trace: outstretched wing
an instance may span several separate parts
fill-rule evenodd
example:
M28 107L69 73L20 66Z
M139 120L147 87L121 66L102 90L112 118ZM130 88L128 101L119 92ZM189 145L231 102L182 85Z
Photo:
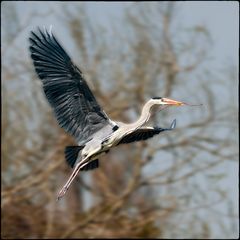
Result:
M172 123L170 127L168 128L150 127L144 127L140 128L135 131L131 133L130 133L121 139L121 140L118 144L118 145L121 144L133 143L131 142L146 140L153 137L154 135L159 134L159 133L164 131L173 130L176 126L176 118Z
M82 73L72 62L70 58L53 35L45 30L44 32L39 29L38 33L31 32L31 36L29 39L31 44L30 49L32 59L37 73L43 84L43 88L47 98L51 106L54 110L54 112L60 126L64 128L69 133L75 137L80 142L84 142L88 141L91 135L106 125L110 123L109 119L105 113L102 110L83 77Z

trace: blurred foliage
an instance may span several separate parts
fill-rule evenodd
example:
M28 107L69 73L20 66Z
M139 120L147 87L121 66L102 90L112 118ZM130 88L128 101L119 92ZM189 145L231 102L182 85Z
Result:
M2 184L2 238L111 238L210 238L215 237L210 221L221 228L220 235L226 237L231 236L231 229L235 223L237 215L231 207L227 213L219 212L214 208L219 204L232 204L221 181L227 176L227 172L221 172L225 165L235 164L238 158L237 121L237 106L232 104L234 87L237 81L236 68L231 66L218 74L208 66L212 43L211 34L204 25L187 29L179 26L178 4L172 2L140 3L126 9L123 21L113 26L110 32L89 18L82 3L62 3L61 13L52 7L44 13L33 10L23 25L13 3L5 6L2 40L4 46L2 56ZM135 121L144 102L153 96L164 96L195 103L204 103L204 108L168 109L152 116L152 125L167 126L176 116L180 123L175 130L145 142L118 147L102 158L98 170L80 174L61 203L54 200L59 189L71 172L64 159L64 146L75 144L73 139L60 129L44 96L40 83L35 74L30 58L26 59L20 56L29 49L24 49L16 41L26 29L30 20L54 14L68 31L74 45L74 54L81 56L79 62L72 58L84 73L85 77L104 109L112 119L126 122ZM227 227L219 215L227 215L229 224ZM70 55L67 45L62 45ZM58 33L53 30L58 39ZM216 131L220 126L222 131ZM225 229L220 226L225 225Z

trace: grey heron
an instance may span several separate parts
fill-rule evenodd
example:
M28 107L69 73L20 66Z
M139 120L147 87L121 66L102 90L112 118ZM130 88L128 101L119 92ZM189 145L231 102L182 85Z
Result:
M68 164L74 169L68 180L58 194L58 199L62 198L72 182L80 170L84 171L98 168L99 164L99 157L113 147L120 144L144 140L148 139L161 132L174 129L176 124L176 120L173 121L169 128L154 127L146 126L151 114L151 109L154 105L167 106L179 106L186 105L186 103L173 100L168 98L158 97L151 98L143 107L141 115L136 122L128 124L111 120L99 105L92 92L88 86L81 71L71 60L69 56L59 43L51 31L38 29L37 32L32 31L29 39L31 56L37 75L41 80L46 97L52 107L59 125L75 138L77 142L77 146L68 146L65 150L65 157Z

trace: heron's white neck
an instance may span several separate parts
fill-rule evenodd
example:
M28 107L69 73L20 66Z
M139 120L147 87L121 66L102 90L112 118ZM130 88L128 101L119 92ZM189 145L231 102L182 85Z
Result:
M139 126L140 127L144 125L149 119L151 115L150 112L151 108L154 104L150 99L148 102L147 101L143 107L140 118L134 123L135 126Z

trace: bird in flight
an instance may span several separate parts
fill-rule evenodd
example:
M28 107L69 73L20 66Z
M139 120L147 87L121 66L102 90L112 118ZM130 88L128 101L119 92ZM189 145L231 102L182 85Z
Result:
M52 107L59 125L63 128L76 139L77 146L67 146L65 150L65 157L68 164L73 168L73 172L66 183L58 194L58 200L64 196L70 185L80 170L82 171L91 170L99 167L99 157L103 154L108 152L110 148L120 144L129 143L148 139L164 131L168 131L174 129L176 125L176 120L173 121L169 128L151 127L144 125L148 122L151 113L151 109L154 105L167 106L180 106L188 104L182 102L173 100L168 98L158 97L151 98L143 107L141 115L136 122L128 124L111 120L103 110L88 86L81 71L71 60L69 56L62 47L51 31L38 29L36 32L32 31L29 39L31 56L37 75L41 80L46 97Z

